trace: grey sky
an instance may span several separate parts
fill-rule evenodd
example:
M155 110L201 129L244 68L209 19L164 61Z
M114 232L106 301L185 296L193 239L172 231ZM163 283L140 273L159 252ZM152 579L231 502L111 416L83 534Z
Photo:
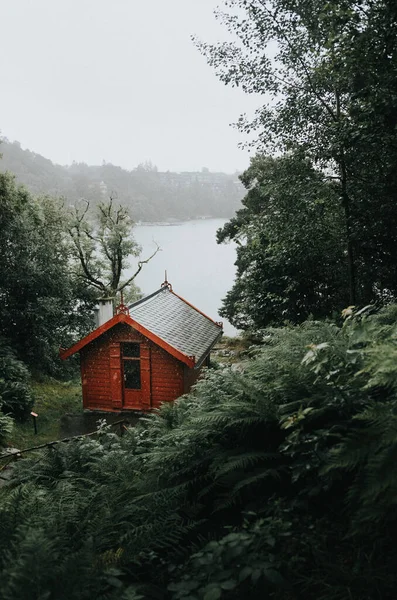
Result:
M229 126L243 112L252 113L258 101L222 84L190 41L190 34L196 34L205 41L227 39L227 32L214 20L213 11L221 0L0 0L0 66L1 70L0 125L1 134L61 164L77 161L98 164L104 160L131 169L140 162L150 159L162 170L196 170L206 166L213 170L232 171L245 168L248 163L248 153L237 148L237 144L244 137Z

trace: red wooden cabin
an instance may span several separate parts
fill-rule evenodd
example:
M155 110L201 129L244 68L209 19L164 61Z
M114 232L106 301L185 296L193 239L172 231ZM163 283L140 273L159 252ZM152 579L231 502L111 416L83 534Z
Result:
M172 291L172 287L166 282L159 290L127 307L121 305L116 314L70 348L61 352L61 358L66 359L76 352L80 353L83 403L84 409L118 412L124 410L146 411L160 406L162 402L172 401L188 391L197 379L202 366L208 362L211 349L222 334L222 325L215 322Z

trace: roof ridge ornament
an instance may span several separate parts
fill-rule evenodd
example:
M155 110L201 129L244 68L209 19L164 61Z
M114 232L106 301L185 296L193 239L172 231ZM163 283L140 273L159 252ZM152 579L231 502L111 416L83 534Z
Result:
M130 315L129 308L124 302L123 292L121 289L120 294L120 303L117 307L116 305L116 315L123 314L127 315L128 316Z
M171 283L168 282L167 277L167 270L165 270L165 279L163 283L161 284L161 288L166 289L170 290L168 291L173 291Z

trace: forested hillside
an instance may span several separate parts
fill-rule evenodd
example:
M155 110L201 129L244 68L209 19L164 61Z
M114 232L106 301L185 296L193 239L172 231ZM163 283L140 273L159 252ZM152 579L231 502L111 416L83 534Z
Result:
M181 220L205 217L230 217L239 206L243 195L243 188L237 176L221 173L212 173L205 169L200 172L160 172L150 163L145 163L130 171L106 162L100 166L89 166L84 163L74 163L68 167L54 164L48 159L29 150L23 150L18 142L10 143L7 139L3 139L1 146L3 157L0 163L0 171L8 170L16 175L18 183L24 184L34 195L47 194L54 196L64 196L70 205L82 198L88 199L93 206L111 196L123 205L130 208L135 221L154 222L172 220Z

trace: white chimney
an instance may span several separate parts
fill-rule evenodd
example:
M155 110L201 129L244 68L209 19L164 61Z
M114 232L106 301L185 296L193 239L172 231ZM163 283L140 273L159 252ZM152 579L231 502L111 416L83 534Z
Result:
M113 311L113 300L108 298L98 300L99 306L94 309L95 326L98 327L104 324L114 316Z

